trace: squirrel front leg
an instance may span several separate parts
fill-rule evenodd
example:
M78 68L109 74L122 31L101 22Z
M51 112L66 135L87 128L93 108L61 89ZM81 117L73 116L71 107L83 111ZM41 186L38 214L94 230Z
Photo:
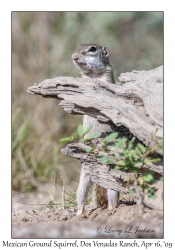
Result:
M119 193L120 192L109 189L107 189L108 204L108 209L112 209L117 207L119 204Z
M89 189L89 188L91 184L91 180L90 175L85 172L83 168L81 170L80 179L77 191L77 204L78 208L77 215L83 214L85 209L85 204Z

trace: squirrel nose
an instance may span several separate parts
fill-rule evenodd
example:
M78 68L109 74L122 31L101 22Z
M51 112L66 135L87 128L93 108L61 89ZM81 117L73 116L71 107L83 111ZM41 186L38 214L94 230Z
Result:
M77 54L74 53L72 56L73 61L74 60L78 60L79 59L77 55Z

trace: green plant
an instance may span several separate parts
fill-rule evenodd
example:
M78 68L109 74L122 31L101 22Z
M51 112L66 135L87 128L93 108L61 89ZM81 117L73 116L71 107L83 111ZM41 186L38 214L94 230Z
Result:
M89 133L92 128L92 126L84 130L83 126L81 125L83 124L79 124L77 128L77 132L72 135L73 136L67 137L60 139L60 142L69 142L73 141L78 140L81 142L84 142L91 141L91 140L100 136L100 134L98 133L92 135L87 138L84 138L85 135Z
M13 114L12 125L12 186L14 190L20 191L24 192L33 190L42 182L48 182L52 176L57 176L60 174L55 167L58 161L59 161L58 156L60 149L58 144L53 142L51 139L44 140L39 140L39 136L35 132L29 119L22 122L20 121L21 117L25 111L19 108L17 112Z

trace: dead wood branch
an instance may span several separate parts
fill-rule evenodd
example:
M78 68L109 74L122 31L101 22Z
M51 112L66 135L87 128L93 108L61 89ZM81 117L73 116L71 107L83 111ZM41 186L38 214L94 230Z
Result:
M41 95L46 98L55 98L61 101L59 105L68 113L76 115L83 115L85 114L97 118L100 122L109 124L115 128L115 131L119 132L119 138L124 136L130 139L134 136L141 142L151 148L155 143L153 137L157 140L163 140L163 65L153 70L147 71L133 71L130 73L121 74L119 78L121 84L110 84L102 81L83 78L63 77L59 77L52 79L48 79L42 82L28 88L28 93L37 95ZM104 187L125 193L129 191L126 185L125 177L131 173L117 170L113 170L111 166L102 165L95 156L95 152L91 154L86 154L87 145L82 143L75 143L73 144L69 144L62 152L70 156L81 160L82 166L91 176L92 181ZM162 162L158 164L151 164L144 166L144 168L154 170L158 176L163 176L163 164ZM164 153L157 150L158 154L162 155ZM154 208L154 205L148 205L153 208Z
M99 137L98 142L96 142L96 149L93 153L87 154L86 150L90 147L89 146L83 143L76 143L68 144L65 148L61 150L62 152L63 153L71 157L81 160L82 166L85 170L85 171L91 175L91 181L105 188L110 188L114 190L119 191L122 193L126 193L130 190L126 187L126 178L132 175L131 174L131 173L121 170L113 170L112 166L104 165L101 164L99 159L95 157L97 156L104 155L104 153L101 148L102 148L102 140L101 142ZM148 169L152 170L157 173L157 177L159 177L163 175L163 164L164 163L160 162L156 165L151 163L147 165L144 166L144 170ZM110 151L107 153L110 154ZM112 149L111 147L111 151L112 153ZM108 149L109 151L109 146Z
M31 87L28 88L28 92L32 94L42 95L43 97L61 99L60 105L65 111L71 114L77 114L82 115L86 114L95 117L101 122L111 124L111 122L116 126L123 126L129 129L129 131L147 146L152 146L152 135L154 134L157 139L163 139L163 65L153 70L147 71L135 71L128 73L121 74L119 78L120 82L124 85L110 84L102 81L83 78L63 77L59 77L52 79L48 79Z

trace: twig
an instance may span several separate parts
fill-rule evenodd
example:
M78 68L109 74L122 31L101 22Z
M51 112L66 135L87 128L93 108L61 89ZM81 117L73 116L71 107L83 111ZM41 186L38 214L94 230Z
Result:
M141 191L141 189L138 183L138 181L136 177L135 176L134 174L132 177L134 181L134 186L136 193L136 197L138 201L137 203L139 206L139 211L140 215L144 214L144 202L143 204L144 199L144 195Z
M65 209L65 192L64 179L63 180L63 184L62 197L62 209Z

